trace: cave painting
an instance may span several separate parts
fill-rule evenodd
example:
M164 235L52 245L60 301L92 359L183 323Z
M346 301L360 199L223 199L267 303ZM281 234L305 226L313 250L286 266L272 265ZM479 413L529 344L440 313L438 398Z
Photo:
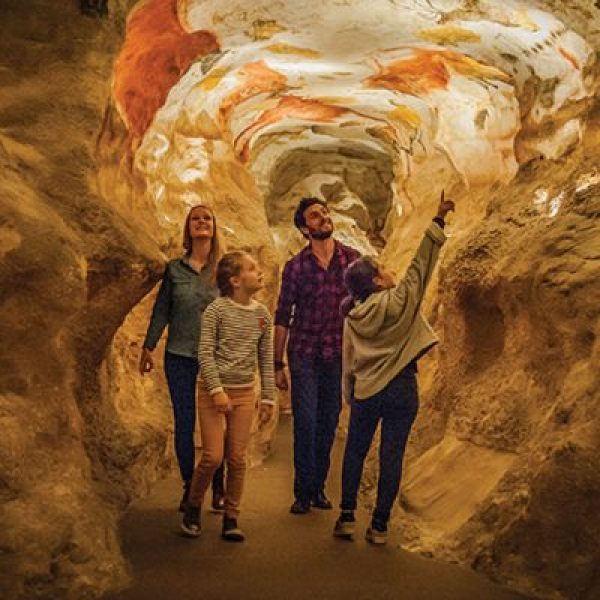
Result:
M374 88L381 87L411 95L425 95L435 90L447 90L453 72L469 77L477 78L483 83L489 80L509 81L510 77L498 69L486 66L466 56L449 51L426 50L415 47L411 49L411 57L396 61L386 66L378 65L378 73L367 80L367 85Z
M416 2L399 5L388 0L366 3L353 0L338 4L333 12L319 2L238 2L234 7L217 0L142 2L129 19L126 39L114 72L114 100L132 134L141 140L134 163L152 202L206 202L212 169L204 170L203 185L190 186L185 164L236 163L264 195L284 164L301 148L319 154L337 148L351 154L367 153L391 158L395 203L413 202L410 179L440 163L450 182L468 187L511 182L522 162L539 155L555 158L580 140L585 122L585 100L594 96L592 47L552 15L522 2L480 3L471 12L447 10ZM186 145L187 162L172 159ZM310 176L300 164L297 180Z
M167 94L194 60L204 55L219 50L214 34L204 31L188 33L182 28L177 15L177 0L152 0L140 4L138 8L132 12L128 20L126 39L115 65L113 93L121 113L132 134L139 138L145 133L156 111L164 104Z

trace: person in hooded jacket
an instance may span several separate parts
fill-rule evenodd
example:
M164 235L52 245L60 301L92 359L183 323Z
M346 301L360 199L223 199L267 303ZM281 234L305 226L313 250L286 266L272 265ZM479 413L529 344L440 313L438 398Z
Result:
M381 436L379 454L379 477L376 503L365 538L373 544L382 544L387 541L387 526L393 504L399 492L404 452L411 428L418 411L417 360L439 341L420 310L425 292L432 275L440 250L446 239L444 232L445 217L454 207L454 202L444 199L443 191L437 215L429 226L403 279L396 286L393 276L369 257L359 258L349 265L343 276L350 295L342 303L341 309L344 316L342 371L342 395L351 406L349 428L343 461L341 513L334 527L334 536L350 539L354 537L357 496L365 458L370 448L377 425L381 420Z

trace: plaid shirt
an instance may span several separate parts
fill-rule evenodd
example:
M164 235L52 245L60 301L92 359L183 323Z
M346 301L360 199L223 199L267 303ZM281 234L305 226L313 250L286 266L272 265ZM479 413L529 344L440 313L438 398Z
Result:
M361 255L358 251L335 240L335 247L332 259L326 270L320 266L309 245L288 261L284 267L278 305L275 315L275 323L290 329L288 352L290 360L319 358L330 360L341 356L343 320L340 311L340 303L348 293L343 282L343 274L347 266Z

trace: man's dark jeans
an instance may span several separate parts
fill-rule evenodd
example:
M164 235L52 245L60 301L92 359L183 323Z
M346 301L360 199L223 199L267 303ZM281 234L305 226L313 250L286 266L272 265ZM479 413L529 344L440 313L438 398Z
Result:
M294 431L294 466L295 470L294 493L296 499L306 502L310 501L319 491L323 491L330 465L330 454L338 422L341 405L341 358L327 361L316 359L309 361L290 357L291 391Z
M184 482L191 481L195 465L194 433L196 417L196 386L199 367L197 359L165 352L164 367L174 412L175 438L175 449L181 476ZM222 491L223 487L223 468L222 464L213 477L213 488Z
M387 524L393 504L398 494L401 479L403 458L406 445L412 425L416 417L419 406L415 364L411 363L389 382L384 389L368 399L352 401L349 428L342 468L342 501L340 506L342 510L355 510L364 461L370 447L378 424L381 419L381 436L379 452L379 476L376 507L373 513L373 522L383 527Z

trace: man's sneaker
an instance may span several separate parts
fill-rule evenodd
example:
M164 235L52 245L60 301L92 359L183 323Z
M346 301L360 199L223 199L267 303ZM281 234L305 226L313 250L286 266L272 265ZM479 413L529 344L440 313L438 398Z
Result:
M354 516L352 512L348 512L342 511L342 512L336 522L333 533L334 536L350 540L352 540L355 532L355 520Z
M185 506L186 508L188 498L191 486L191 481L185 481L184 483L183 490L183 494L180 503L178 511L182 513L185 511Z
M223 519L222 534L222 538L228 541L241 542L245 541L245 535L243 531L238 527L236 518L224 517Z
M316 494L311 503L313 507L323 510L328 510L332 509L332 504L329 499L325 495L322 490Z
M388 534L387 530L381 530L371 526L366 530L366 534L365 536L367 541L375 545L381 545L386 544Z
M290 508L290 513L299 515L304 514L310 512L310 502L302 500L296 499Z
M181 524L181 528L185 535L189 537L199 537L201 529L200 520L200 510L198 506L187 503L184 509L183 519Z

